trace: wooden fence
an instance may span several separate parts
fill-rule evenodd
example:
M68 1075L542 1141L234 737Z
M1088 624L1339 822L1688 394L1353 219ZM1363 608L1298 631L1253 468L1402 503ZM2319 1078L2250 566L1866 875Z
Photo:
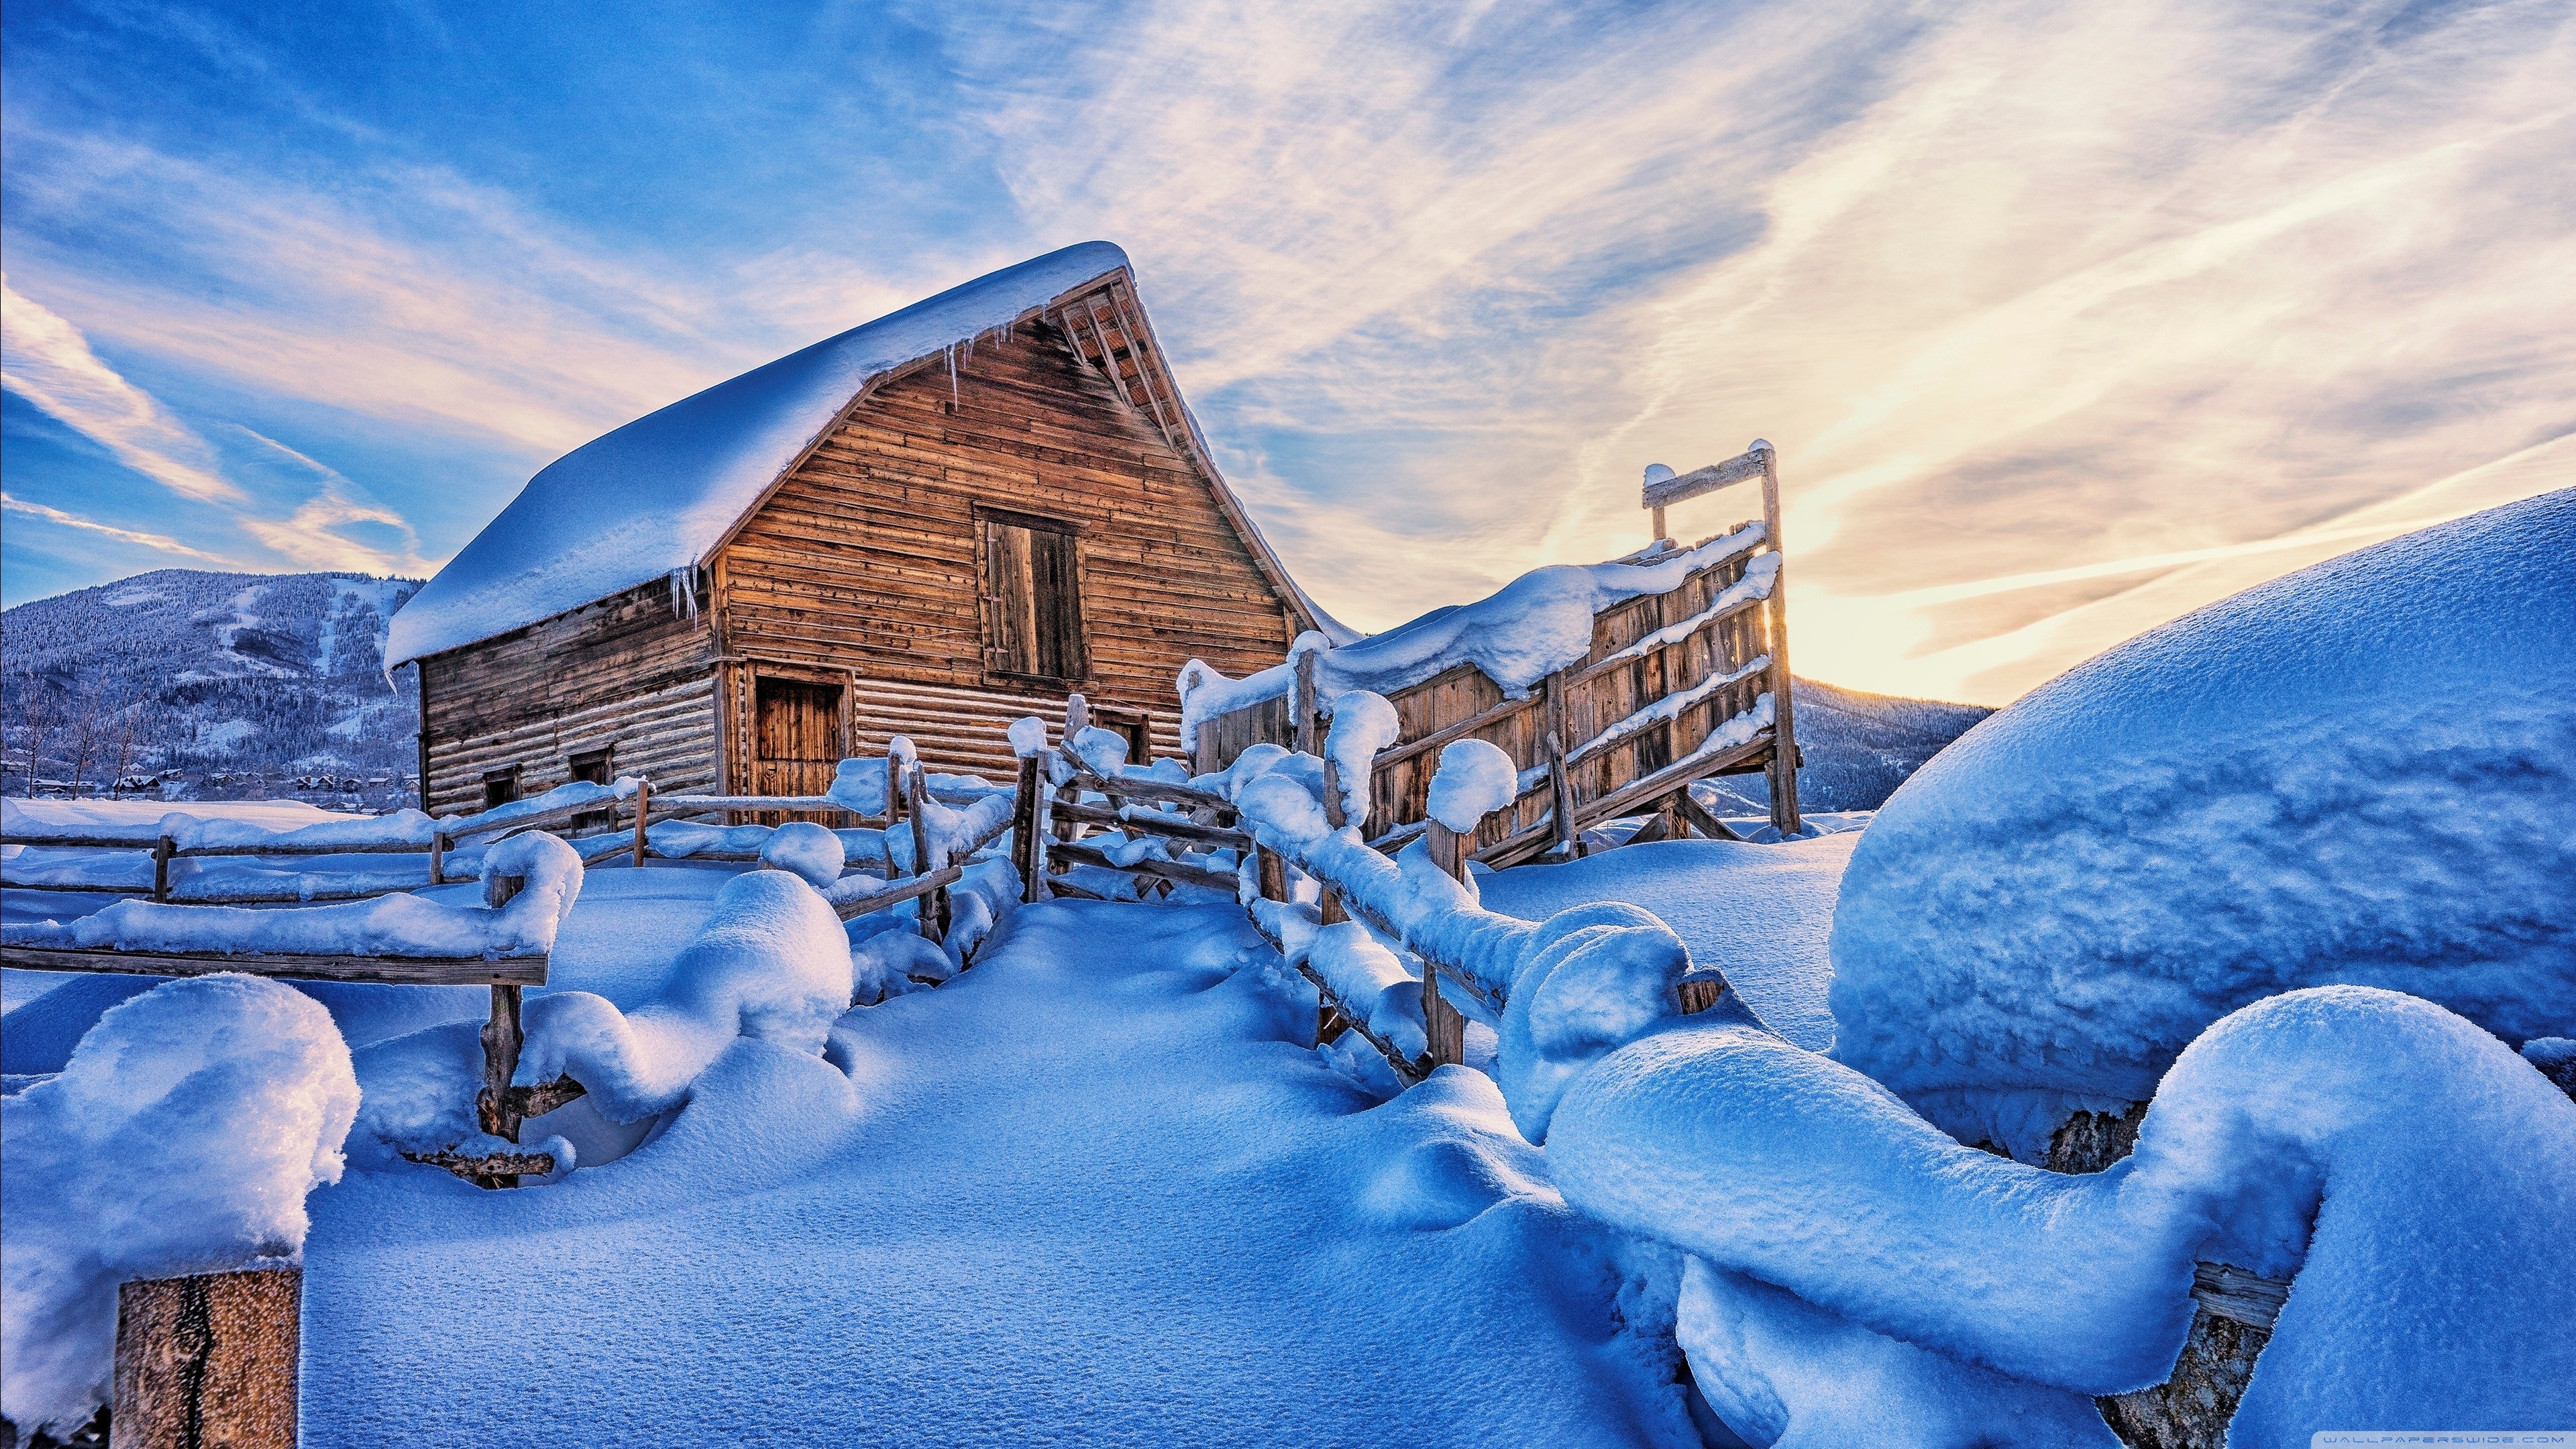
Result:
M1470 857L1494 867L1578 853L1581 831L1604 820L1655 813L1644 839L1696 829L1713 838L1738 838L1688 794L1691 782L1714 776L1763 773L1769 777L1773 823L1784 837L1799 831L1793 701L1787 651L1776 466L1767 444L1740 457L1659 486L1668 502L1755 477L1763 482L1764 518L1734 531L1743 544L1700 567L1669 591L1632 598L1596 615L1588 652L1517 699L1472 664L1461 664L1388 694L1402 730L1395 745L1378 756L1365 836L1390 848L1422 833L1427 817L1427 790L1441 747L1457 739L1483 739L1502 748L1522 774L1521 797L1482 825L1467 846ZM1223 768L1256 742L1317 754L1329 701L1318 697L1312 654L1300 655L1291 690L1200 723L1194 769L1203 775ZM1767 553L1769 585L1728 594ZM1655 547L1617 562L1652 563L1678 551L1660 538Z

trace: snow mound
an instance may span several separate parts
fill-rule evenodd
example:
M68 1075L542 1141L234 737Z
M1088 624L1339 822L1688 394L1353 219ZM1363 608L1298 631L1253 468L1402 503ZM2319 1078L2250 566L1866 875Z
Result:
M1401 736L1401 722L1392 704L1381 696L1367 691L1349 691L1333 701L1330 726L1324 746L1326 757L1333 762L1342 798L1339 805L1345 822L1364 825L1371 811L1373 762L1377 754L1395 745Z
M1509 807L1518 795L1518 772L1509 755L1492 743L1478 739L1461 739L1442 747L1438 768L1428 790L1428 814L1447 828L1461 834L1472 833L1488 814Z
M759 850L759 860L764 866L792 873L820 890L837 883L846 862L844 843L835 832L813 822L795 821L779 825Z
M2386 987L2439 1002L2511 1041L2576 1031L2576 689L2576 489L2496 509L2320 564L2205 608L2099 656L1976 726L1899 788L1859 841L1844 879L1831 938L1838 1057L1888 1085L1970 1142L1988 1135L2028 1157L2069 1106L2143 1100L2182 1046L2236 1006L2297 987L2340 981Z
M2576 1346L2558 1308L2575 1267L2576 1205L2559 1180L2576 1153L2576 1106L2485 1030L2429 1002L2374 988L2334 985L2276 996L2224 1017L2180 1054L2153 1099L2131 1157L2096 1175L2060 1176L1957 1144L1871 1080L1742 1025L1682 1023L1612 1052L1575 1083L1554 1116L1548 1159L1567 1201L1590 1214L1778 1287L1869 1331L2038 1384L2094 1395L2135 1390L2167 1377L2191 1321L2194 1261L2226 1262L2296 1282L2234 1420L2231 1444L2303 1446L2315 1424L2522 1424L2576 1419ZM1725 1382L1780 1366L1717 1364L1707 1373Z
M524 1009L526 1032L516 1082L531 1086L569 1074L617 1121L630 1121L674 1107L700 1072L736 1037L762 1039L805 1053L819 1053L834 1019L849 1007L852 986L848 940L831 908L801 878L783 871L758 869L732 879L720 890L710 920L673 960L668 979L656 999L623 1013L605 998L588 992L560 991L529 1000Z
M1119 247L1095 240L1005 268L760 367L626 424L551 463L447 566L393 616L384 656L388 668L478 641L700 564L702 556L808 448L868 382L892 369L1012 323L1079 285L1129 265Z
M227 973L165 983L105 1012L80 1041L63 1072L4 1099L6 1172L0 1178L0 1277L5 1277L5 1381L0 1381L0 1410L25 1433L48 1424L64 1429L86 1418L111 1390L118 1282L299 1260L307 1229L306 1194L342 1176L342 1145L360 1100L349 1052L323 1006L283 984Z
M2119 1444L2089 1397L2013 1379L1863 1328L1778 1289L1688 1256L1677 1310L1676 1335L1694 1370L1694 1383L1720 1419L1749 1441L1781 1449L2073 1449L2077 1445L2116 1449Z

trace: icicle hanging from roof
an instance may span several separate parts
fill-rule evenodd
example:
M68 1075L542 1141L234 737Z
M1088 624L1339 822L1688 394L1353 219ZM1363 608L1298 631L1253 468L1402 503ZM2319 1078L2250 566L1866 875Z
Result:
M668 576L672 607L675 616L694 622L700 616L695 586L695 566L687 566L671 570Z

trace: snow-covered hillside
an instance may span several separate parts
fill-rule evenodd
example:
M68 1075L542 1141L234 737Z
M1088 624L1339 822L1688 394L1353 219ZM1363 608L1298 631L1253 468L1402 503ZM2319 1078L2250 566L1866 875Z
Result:
M108 788L121 774L161 777L145 791L175 799L256 796L317 790L330 796L383 804L408 800L417 725L414 693L386 684L382 662L387 620L420 582L340 574L260 575L164 570L17 606L0 615L0 697L8 724L5 785L10 794L30 793L30 778Z

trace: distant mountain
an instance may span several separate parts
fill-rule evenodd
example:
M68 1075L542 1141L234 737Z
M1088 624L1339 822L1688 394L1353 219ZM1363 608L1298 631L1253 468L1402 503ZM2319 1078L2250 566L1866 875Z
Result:
M381 670L386 622L422 581L335 573L260 575L166 569L0 611L0 708L7 723L0 787L14 794L51 782L107 789L122 775L129 790L174 799L305 795L377 805L410 803L416 754L417 699L408 670L390 687Z
M1799 804L1804 811L1873 810L1931 756L1994 711L1985 707L1870 694L1801 679L1794 684L1794 724L1804 761L1800 776ZM1768 812L1769 796L1766 779L1759 775L1724 777L1714 783L1751 813Z

